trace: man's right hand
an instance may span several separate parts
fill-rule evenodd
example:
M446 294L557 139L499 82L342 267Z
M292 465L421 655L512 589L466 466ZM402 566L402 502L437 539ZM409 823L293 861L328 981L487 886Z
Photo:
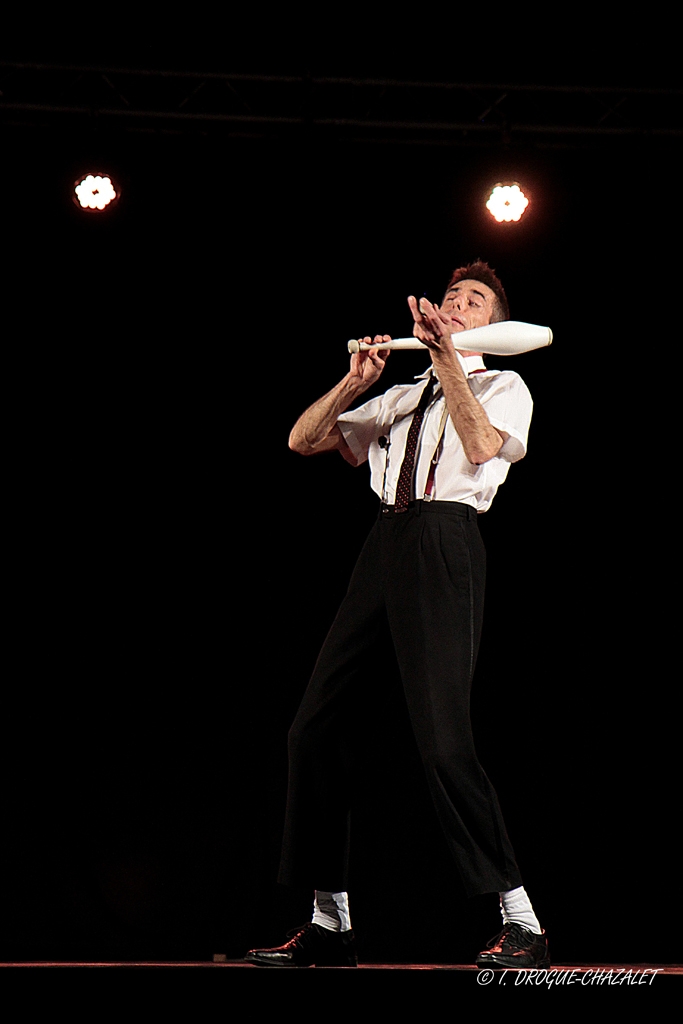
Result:
M378 379L384 368L390 350L382 350L381 343L391 341L390 335L376 335L373 342L369 336L361 340L368 344L372 344L374 348L351 355L350 371L338 385L316 402L299 417L290 434L289 447L304 456L338 449L347 461L355 465L356 460L337 425L338 416L343 412Z
M376 348L352 354L350 364L350 376L360 379L367 388L378 379L384 369L390 350L380 348L382 343L391 342L391 337L387 335L376 335L373 340L368 336L358 340L366 344L372 344Z

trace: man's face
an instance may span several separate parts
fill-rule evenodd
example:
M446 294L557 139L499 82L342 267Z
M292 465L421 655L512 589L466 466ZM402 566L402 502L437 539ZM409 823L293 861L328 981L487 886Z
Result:
M453 333L487 325L491 322L494 311L496 299L492 290L484 283L474 280L463 280L456 283L449 288L443 300L441 308L444 313L451 317Z

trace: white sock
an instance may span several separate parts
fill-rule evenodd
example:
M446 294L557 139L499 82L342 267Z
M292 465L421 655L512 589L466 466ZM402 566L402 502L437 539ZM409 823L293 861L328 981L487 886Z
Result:
M324 891L316 890L315 895L312 923L332 931L351 931L351 926L348 897L348 892L333 893Z
M536 917L529 898L523 886L500 893L500 906L504 924L516 923L536 934L542 934L542 929Z

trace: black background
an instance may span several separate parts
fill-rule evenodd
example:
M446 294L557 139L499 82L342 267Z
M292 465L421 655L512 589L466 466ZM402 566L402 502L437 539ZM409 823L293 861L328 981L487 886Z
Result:
M559 961L671 961L674 923L669 894L675 882L673 741L676 623L669 613L676 437L664 416L675 400L678 288L667 261L677 239L666 203L678 170L673 151L639 141L567 147L378 145L292 136L254 138L7 123L3 128L4 370L6 587L3 758L2 945L6 958L206 958L276 941L310 913L310 893L282 893L275 884L285 791L286 733L376 507L364 467L354 471L336 455L304 461L286 448L296 415L346 372L346 339L373 333L410 334L407 294L440 298L452 267L481 256L499 271L515 318L552 326L552 348L488 364L520 371L536 400L527 458L513 469L481 526L490 558L486 620L473 711L480 756L498 791L527 887ZM390 657L368 668L377 708L363 725L366 772L354 821L352 912L365 960L467 962L499 924L495 896L465 901L435 822L399 698L399 683ZM73 179L87 170L108 171L121 186L121 201L101 216L84 214L70 200ZM487 187L509 179L520 181L532 202L520 224L496 225L482 205ZM381 386L411 379L425 368L421 355L393 354Z

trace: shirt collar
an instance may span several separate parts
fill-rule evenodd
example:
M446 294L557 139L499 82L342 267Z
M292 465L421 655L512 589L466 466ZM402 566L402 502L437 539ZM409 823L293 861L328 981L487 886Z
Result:
M478 355L472 355L464 356L456 351L457 356L466 377L477 371L486 369L482 356ZM417 375L416 379L425 379L432 371L438 380L438 375L433 365L421 374Z

